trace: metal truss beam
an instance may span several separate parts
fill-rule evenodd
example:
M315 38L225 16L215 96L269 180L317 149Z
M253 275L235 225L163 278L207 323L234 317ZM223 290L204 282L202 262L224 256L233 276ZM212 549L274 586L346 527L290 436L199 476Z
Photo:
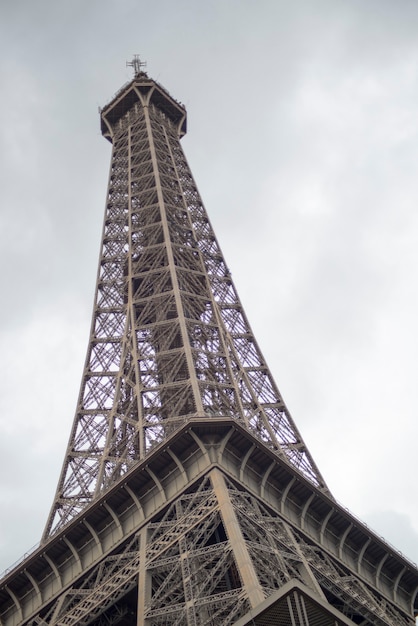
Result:
M50 624L83 625L108 618L112 612L132 611L132 604L124 605L125 597L138 596L138 623L146 625L164 623L169 606L172 623L187 624L202 623L216 612L219 624L232 624L292 581L309 588L318 600L357 619L360 614L370 624L405 626L413 623L409 617L417 607L416 596L418 573L415 568L290 466L252 436L244 426L235 420L211 419L209 426L205 420L195 420L176 432L99 499L86 508L83 514L55 535L18 569L10 573L0 590L1 626L19 626L44 621Z

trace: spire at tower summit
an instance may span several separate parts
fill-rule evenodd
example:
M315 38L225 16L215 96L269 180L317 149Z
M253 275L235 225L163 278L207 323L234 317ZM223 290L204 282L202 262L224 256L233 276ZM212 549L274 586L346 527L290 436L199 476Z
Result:
M139 74L142 70L142 68L146 68L147 63L140 60L140 56L136 53L133 57L132 61L126 61L126 67L132 67L134 70L134 74L135 76Z

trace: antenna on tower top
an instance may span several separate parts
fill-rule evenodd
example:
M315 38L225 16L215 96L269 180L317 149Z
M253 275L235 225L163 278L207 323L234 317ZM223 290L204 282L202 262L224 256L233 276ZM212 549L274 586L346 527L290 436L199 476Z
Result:
M139 57L139 55L135 54L132 61L127 61L126 63L126 67L133 67L135 75L135 76L139 74L141 72L141 68L146 67L146 62L142 62Z

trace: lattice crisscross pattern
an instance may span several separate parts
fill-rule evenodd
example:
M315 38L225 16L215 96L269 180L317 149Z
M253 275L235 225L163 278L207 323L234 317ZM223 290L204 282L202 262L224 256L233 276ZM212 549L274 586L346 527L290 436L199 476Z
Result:
M181 147L179 139L186 112L162 88L144 74L140 74L102 112L102 120L113 146L105 217L91 333L75 419L54 503L45 532L45 538L63 526L90 502L190 418L224 416L239 420L258 438L322 489L326 487L278 391L252 333Z

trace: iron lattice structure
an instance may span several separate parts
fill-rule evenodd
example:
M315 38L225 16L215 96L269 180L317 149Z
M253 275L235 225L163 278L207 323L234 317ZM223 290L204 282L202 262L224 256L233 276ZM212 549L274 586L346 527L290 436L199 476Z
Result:
M136 75L101 112L102 131L113 147L92 327L75 420L54 502L40 547L0 580L0 626L245 626L251 624L259 626L413 626L413 614L418 610L418 569L334 501L280 396L251 331L178 140L186 131L186 110L144 73L138 58L133 63Z
M185 131L186 111L162 88L140 71L134 80L101 112L102 132L112 143L113 148L101 253L91 334L76 415L52 512L46 530L45 537L61 528L104 490L191 417L229 416L243 422L250 431L305 474L315 484L326 491L326 486L275 385L246 318L179 141Z

